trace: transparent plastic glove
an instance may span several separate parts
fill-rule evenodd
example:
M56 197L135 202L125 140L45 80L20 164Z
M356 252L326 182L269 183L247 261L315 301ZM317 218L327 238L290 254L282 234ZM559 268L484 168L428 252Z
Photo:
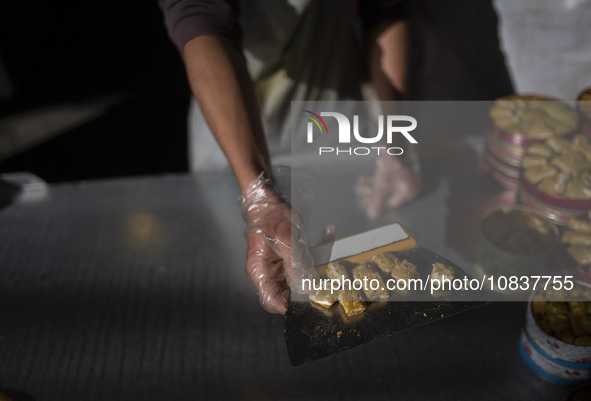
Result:
M249 186L240 199L243 215L247 225L245 232L248 244L247 251L246 270L259 295L262 307L272 313L285 313L290 290L301 293L301 284L303 279L318 279L309 250L308 242L302 219L297 211L284 201L276 191L272 180L267 174L263 173Z
M395 208L415 198L419 194L420 186L418 168L402 161L399 156L381 155L378 159L376 165L376 170L373 176L359 176L356 190L361 199L361 203L369 219L374 219L381 213L384 208Z

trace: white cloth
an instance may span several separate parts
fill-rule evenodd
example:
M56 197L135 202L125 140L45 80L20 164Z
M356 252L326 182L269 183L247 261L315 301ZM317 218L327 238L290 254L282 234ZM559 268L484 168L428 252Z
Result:
M549 95L567 100L574 100L582 90L591 85L591 0L495 0L495 6L500 18L500 34L502 46L507 58L508 64L516 90L520 93L537 93Z

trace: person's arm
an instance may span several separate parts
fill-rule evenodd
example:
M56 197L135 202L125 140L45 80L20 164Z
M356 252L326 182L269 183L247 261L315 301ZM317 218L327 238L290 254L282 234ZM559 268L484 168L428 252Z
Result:
M370 76L378 98L382 101L402 100L406 97L407 59L407 23L403 20L399 20L391 23L385 22L367 28L368 60Z
M380 101L403 100L406 95L407 45L407 25L405 17L405 8L402 0L365 0L360 2L360 12L367 52L369 72L372 84Z
M281 198L270 171L270 159L253 84L248 73L241 49L240 28L237 21L237 2L233 0L160 0L170 37L183 55L191 89L202 110L209 127L226 156L236 176L242 191L241 202L242 213L247 225L246 229L247 245L246 270L259 296L262 305L268 312L285 313L287 304L287 295L291 288L297 290L303 278L317 278L308 249L305 232L298 214Z
M253 85L247 71L245 61L242 55L242 36L238 18L240 12L237 0L158 0L170 38L179 51L183 56L192 91L198 102L211 129L226 155L238 179L242 191L264 170L269 167L269 158L261 123L257 100L254 93Z
M237 178L243 192L264 171L270 167L268 150L262 126L259 108L253 85L246 67L244 58L239 50L212 36L199 36L188 41L183 50L187 73L192 91L202 110L208 124L226 156Z
M200 36L188 41L184 48L184 55L188 77L193 93L201 107L210 128L225 154L237 178L242 191L241 206L247 225L246 234L248 243L247 248L246 270L259 295L263 307L271 313L285 313L289 288L288 281L294 289L298 288L303 278L315 278L304 229L298 215L283 201L274 184L269 170L270 166L269 156L253 85L248 74L242 54L236 49L211 36Z

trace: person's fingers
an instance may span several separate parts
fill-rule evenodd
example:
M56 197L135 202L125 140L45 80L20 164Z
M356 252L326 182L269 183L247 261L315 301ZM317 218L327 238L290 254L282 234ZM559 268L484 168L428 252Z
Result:
M261 306L270 313L285 314L287 307L287 302L289 290L284 287L281 282L265 281L261 281L258 290L261 302Z
M290 238L290 245L285 241L281 240L277 242L277 250L284 263L284 269L287 277L287 281L291 289L297 293L302 293L303 280L308 280L313 281L319 278L313 264L313 260L309 250L307 238L301 227L296 224L292 226L292 232Z
M377 201L372 203L368 206L366 214L369 219L373 220L377 218L381 212L383 208L383 206L382 208L383 203L380 198Z
M277 258L277 255L270 245L267 239L257 233L249 236L247 257L246 264L246 271L259 296L262 307L272 313L285 313L287 305L287 300L286 296L288 287L285 278L283 266L283 262Z
M407 171L405 175L404 173L399 179L395 181L395 184L393 188L392 194L389 198L387 203L388 207L393 208L397 207L411 200L417 196L419 191L419 185L416 178Z
M395 208L401 205L406 202L409 198L408 194L398 190L394 192L394 193L388 200L386 205L390 208Z
M319 278L318 274L314 268L313 264L313 260L308 250L309 249L293 248L288 253L284 255L285 270L288 277L288 282L291 289L297 293L302 293L304 279L313 282Z
M367 199L372 194L373 190L373 177L369 176L359 176L355 187L355 191L358 197L365 203Z
M375 185L379 183L378 178L381 182L381 177L376 174L376 177L368 176L359 176L357 180L356 191L361 206L365 211L369 219L375 219L378 215L382 211L385 193L384 195L385 188L381 185Z
M318 244L320 245L332 242L334 242L335 238L335 226L332 224L328 224L323 230L320 243Z
M250 261L249 275L250 279L254 286L259 296L262 307L272 313L285 313L287 305L286 291L287 291L285 280L281 271L280 262L274 264L269 261L263 261L259 260L255 261Z
M370 197L367 202L367 207L366 212L369 219L375 219L381 212L383 208L385 199L385 187L381 185L374 187L374 191Z

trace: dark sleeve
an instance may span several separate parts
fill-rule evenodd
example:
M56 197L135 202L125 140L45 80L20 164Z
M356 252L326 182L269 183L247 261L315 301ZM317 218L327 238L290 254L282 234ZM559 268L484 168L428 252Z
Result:
M158 0L163 14L168 33L172 41L181 53L186 43L192 38L203 35L214 36L231 45L241 50L242 44L241 30L238 21L239 8L236 0Z
M360 0L360 12L362 23L365 29L369 29L374 26L381 23L388 22L392 23L405 18L404 7L403 0Z

